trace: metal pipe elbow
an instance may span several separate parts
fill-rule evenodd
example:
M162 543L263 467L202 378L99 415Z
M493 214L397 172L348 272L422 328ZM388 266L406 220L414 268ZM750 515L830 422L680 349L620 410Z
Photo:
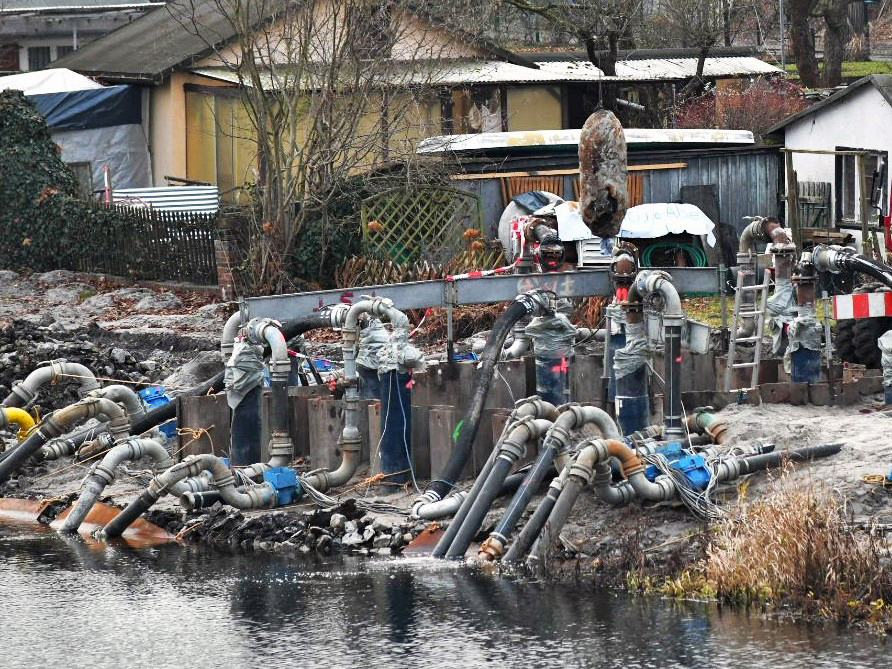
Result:
M638 454L624 442L616 439L610 439L605 442L609 456L615 457L620 461L623 473L627 479L631 479L635 475L644 472L645 468L644 464Z
M96 389L89 392L87 396L94 397L105 398L119 404L123 405L131 422L145 415L145 409L137 394L129 387L119 384L114 384Z
M672 317L683 318L684 314L679 293L671 281L671 276L666 272L655 270L641 270L636 276L633 284L636 289L637 294L644 295L655 293L661 294L664 304L662 311L664 317ZM632 292L630 288L630 297Z
M611 482L612 478L612 474L610 466L605 462L601 462L596 465L593 483L593 491L598 498L612 506L625 506L631 502L635 494L628 481L623 481L614 486Z
M458 491L440 501L427 503L421 500L416 501L412 508L411 517L426 520L435 520L446 517L455 515L468 495L463 491Z
M235 339L241 324L241 312L234 312L228 319L224 326L222 334L220 347L222 360L224 364L228 361L232 354Z
M745 254L753 253L755 246L755 242L757 238L762 236L763 232L762 224L764 219L762 217L758 217L747 225L741 233L739 240L738 253Z
M260 344L269 343L271 350L270 365L270 372L273 379L279 381L286 381L290 372L291 364L288 354L287 342L281 330L281 323L269 318L256 318L250 320L246 326L246 332L249 341L254 344Z
M629 483L638 498L649 501L664 501L672 498L675 493L675 487L673 482L667 476L659 476L653 484L646 478L642 466L642 470L629 476Z
M35 422L32 416L25 410L15 407L4 407L0 409L0 429L4 429L11 425L16 425L18 428L17 438L19 441L23 440L34 426Z
M727 424L724 420L720 420L706 409L698 409L686 418L686 426L688 431L700 434L706 434L712 439L713 443L721 445L725 440L725 434L728 428Z

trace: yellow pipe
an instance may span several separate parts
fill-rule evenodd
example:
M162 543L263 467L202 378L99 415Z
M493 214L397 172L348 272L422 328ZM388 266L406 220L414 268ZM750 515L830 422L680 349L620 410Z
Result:
M35 424L33 417L26 411L20 408L8 407L3 407L0 411L4 419L0 421L0 428L13 424L18 426L19 430L17 436L19 441L25 439Z

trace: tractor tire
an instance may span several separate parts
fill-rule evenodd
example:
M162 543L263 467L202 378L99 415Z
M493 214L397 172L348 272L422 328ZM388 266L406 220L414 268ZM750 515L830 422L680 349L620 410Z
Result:
M888 330L892 328L892 318L868 318L854 320L853 334L852 341L857 362L870 369L877 369L881 367L881 353L878 347L877 339Z
M844 362L857 364L857 356L854 345L854 326L857 321L850 319L837 321L836 346L836 352L839 359Z

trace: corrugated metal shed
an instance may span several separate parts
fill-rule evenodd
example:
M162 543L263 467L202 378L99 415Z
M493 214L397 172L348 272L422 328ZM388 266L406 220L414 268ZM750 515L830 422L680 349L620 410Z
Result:
M643 178L643 202L676 202L680 200L682 186L715 185L721 221L734 226L740 232L745 225L743 217L755 214L773 216L778 214L779 153L777 149L751 146L747 147L655 149L640 146L629 151L629 163L634 165L677 163L685 164L682 168L646 170L635 172ZM462 162L462 172L491 172L491 177L454 181L455 186L480 196L487 234L494 235L496 225L504 207L498 173L521 170L578 169L578 159L574 152L562 150L561 154L519 156L493 153L487 158L471 163ZM572 173L564 176L562 198L575 199L573 184L577 177Z
M178 187L168 187L117 189L113 191L113 199L115 204L131 205L137 207L150 207L157 210L168 211L206 213L211 214L218 212L219 205L218 188L214 186L180 186Z
M665 58L659 59L625 60L616 62L616 77L606 77L601 70L589 62L581 61L542 61L537 63L542 69L572 76L582 76L586 73L604 80L627 81L684 80L696 75L698 58ZM704 65L703 77L708 78L722 78L780 74L780 69L755 57L706 57Z

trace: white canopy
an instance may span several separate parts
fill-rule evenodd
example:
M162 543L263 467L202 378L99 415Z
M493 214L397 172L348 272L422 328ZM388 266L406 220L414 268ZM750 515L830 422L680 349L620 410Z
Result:
M71 70L63 68L50 69L0 77L0 90L12 89L21 90L27 95L32 95L69 92L102 88L102 86L90 79Z

